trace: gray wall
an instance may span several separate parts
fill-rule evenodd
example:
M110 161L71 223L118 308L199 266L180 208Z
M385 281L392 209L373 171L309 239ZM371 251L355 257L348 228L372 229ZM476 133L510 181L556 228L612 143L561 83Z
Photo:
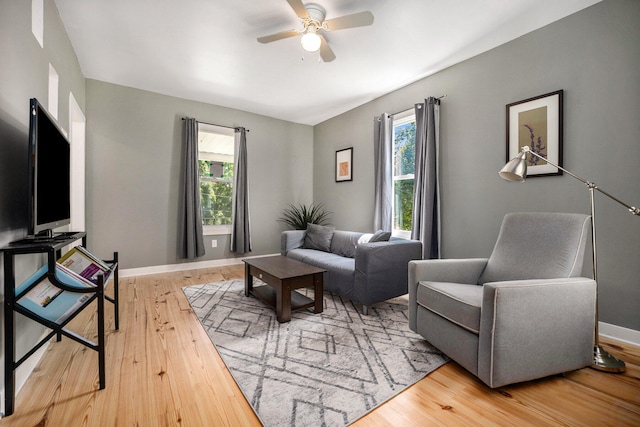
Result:
M325 203L335 213L333 221L338 228L373 231L373 117L384 112L393 113L409 108L426 97L447 94L441 106L441 178L444 258L490 255L502 217L510 211L544 211L589 212L588 191L584 185L569 176L528 179L525 184L506 183L496 173L505 164L505 105L510 103L564 88L564 164L567 169L587 178L631 205L640 206L640 121L638 117L640 110L640 2L635 0L607 0L566 18L318 125L314 129L314 200ZM597 195L600 321L640 331L640 262L640 218L629 214L624 208L601 195ZM343 183L334 183L334 151L354 146L354 181Z
M559 89L565 89L565 166L632 204L640 205L640 189L636 172L640 169L640 120L640 54L640 1L608 0L519 39L443 71L312 128L239 111L174 98L90 80L86 83L53 1L45 0L45 48L41 48L31 33L30 1L1 1L0 7L0 247L26 234L28 99L34 96L47 105L48 62L52 63L60 76L59 123L68 128L68 96L71 91L87 116L87 227L90 249L103 256L119 249L123 268L141 267L179 263L176 253L181 116L193 116L202 121L251 129L248 138L254 255L278 252L280 225L276 220L287 203L315 201L325 203L334 214L332 221L337 228L371 231L373 199L373 117L383 112L398 112L431 95L449 94L442 104L442 143L443 249L445 257L487 256L491 251L502 216L509 211L588 211L587 190L569 176L532 179L521 185L502 182L495 173L504 163L505 104ZM640 252L640 221L612 201L597 197L600 264L600 320L640 331L640 265L636 261ZM334 183L334 151L354 146L354 182ZM21 320L18 326L19 352L41 334L42 329ZM205 260L230 258L227 239L217 236L219 247L213 250L207 237ZM40 257L27 257L18 263L18 281L26 277L43 261ZM461 172L454 174L453 165L461 165Z
M283 207L290 203L312 202L313 154L313 128L238 111L173 98L85 79L58 13L53 0L44 0L44 49L31 33L31 1L4 1L0 3L0 183L0 247L27 235L27 205L28 185L27 166L29 111L29 99L36 96L43 105L48 106L48 86L49 62L53 65L59 76L58 123L67 131L69 120L69 95L71 91L87 117L87 225L89 248L97 254L106 257L114 250L121 251L121 268L140 267L177 263L177 208L182 117L188 115L204 121L233 126L244 126L249 129L248 143L254 254L278 253L281 224L276 221ZM21 316L16 316L16 349L20 356L42 336L45 329ZM45 262L42 256L20 256L16 262L17 282L23 281ZM218 249L211 249L211 237L206 238L206 254L201 260L230 258L227 236L213 236L218 239ZM19 383L29 374L27 362L18 376ZM0 293L4 288L4 276L0 274Z
M183 118L190 115L200 121L228 126L242 126L250 130L247 137L250 202L253 250L249 255L259 255L279 252L280 233L283 227L277 220L286 204L312 201L313 157L313 129L309 126L291 123L245 112L186 100L87 79L87 230L89 234L89 244L99 256L106 256L113 250L119 250L122 268L147 267L185 262L177 257L178 210ZM205 255L195 261L223 259L243 256L229 252L229 235L221 236L205 236ZM218 239L218 248L211 248L211 239Z
M59 91L58 124L67 131L69 126L69 93L72 92L79 105L83 108L85 99L85 82L76 57L52 0L44 0L44 48L40 46L31 31L31 1L4 1L0 2L0 51L2 55L0 61L0 247L27 235L27 207L28 185L27 165L29 116L29 99L35 97L47 108L48 100L49 62L53 65L59 76ZM16 352L22 356L26 349L30 348L45 331L43 327L17 314L16 319ZM19 284L44 263L42 256L22 255L16 258L16 280ZM4 291L4 274L0 278L0 293Z

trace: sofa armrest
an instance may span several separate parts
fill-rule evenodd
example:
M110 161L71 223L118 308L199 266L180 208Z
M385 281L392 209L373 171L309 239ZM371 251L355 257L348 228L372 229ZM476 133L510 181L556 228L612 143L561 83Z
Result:
M281 233L281 255L286 256L288 251L299 248L303 246L306 234L306 230L286 230Z
M380 242L365 243L357 245L355 260L355 274L353 300L368 306L369 305L402 295L407 294L407 269L408 261L421 258L422 245L420 241L403 239Z
M524 381L574 370L589 365L592 360L596 297L596 281L587 278L577 277L572 278L490 282L484 284L481 313L478 367L478 377L491 387L499 387L506 384Z

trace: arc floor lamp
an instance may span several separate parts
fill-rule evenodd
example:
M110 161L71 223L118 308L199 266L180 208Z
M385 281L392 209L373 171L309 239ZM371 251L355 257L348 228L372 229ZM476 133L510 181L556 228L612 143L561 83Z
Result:
M517 182L521 182L525 181L527 174L527 154L540 158L549 164L565 172L569 175L585 184L589 188L590 200L592 240L593 279L598 283L597 268L596 233L594 194L596 190L625 207L634 215L640 216L640 209L629 205L623 202L600 188L594 183L584 179L550 161L541 155L531 150L528 146L524 146L519 154L507 163L499 172L500 177L508 181ZM599 345L598 318L598 308L596 299L595 322L594 353L592 367L599 370L610 372L625 372L625 363L609 353Z

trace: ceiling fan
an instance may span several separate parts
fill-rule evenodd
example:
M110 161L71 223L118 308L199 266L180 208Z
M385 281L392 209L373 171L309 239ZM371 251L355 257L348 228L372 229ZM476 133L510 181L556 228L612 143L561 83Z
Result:
M326 40L321 33L323 31L331 31L371 25L374 20L373 14L369 11L355 13L336 18L325 20L326 10L321 6L314 3L303 4L301 0L286 0L302 22L303 28L299 30L292 30L279 32L271 35L260 37L256 40L261 43L268 43L286 38L302 35L301 39L301 43L304 49L311 52L320 51L320 56L324 62L332 62L336 57L333 51Z

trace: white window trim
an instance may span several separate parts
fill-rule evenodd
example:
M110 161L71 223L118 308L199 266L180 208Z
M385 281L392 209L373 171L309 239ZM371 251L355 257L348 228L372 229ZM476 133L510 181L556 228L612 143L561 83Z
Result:
M415 178L415 174L407 174L403 175L394 176L392 181L399 181L413 179Z
M415 121L415 110L412 108L399 113L398 113L393 116L393 127L405 124L410 122Z
M403 125L412 122L416 120L415 115L415 110L412 108L399 113L398 113L393 116L393 121L394 135L395 133L395 127ZM392 228L392 236L407 239L411 239L411 231ZM394 187L396 181L411 179L415 178L414 174L407 174L405 175L393 176ZM392 212L392 217L395 216L395 209ZM394 157L391 161L395 161ZM395 202L393 206L395 207Z
M411 231L395 229L392 232L392 236L402 238L407 240L411 239Z
M229 224L225 225L203 225L203 235L207 236L216 235L230 235L232 232L232 225ZM204 123L198 123L198 131L218 133L221 134L225 134L233 137L235 130L230 128ZM209 160L228 161L234 161L233 155L228 155L207 153L199 152L199 159L209 157Z
M232 229L231 225L203 225L203 235L230 235L232 230Z
M398 229L393 227L392 232L392 236L406 239L410 239L411 237L411 231ZM412 179L414 179L414 174L407 174L405 175L397 176L393 176L394 186L396 181L402 181ZM395 212L393 212L393 215L395 215Z

